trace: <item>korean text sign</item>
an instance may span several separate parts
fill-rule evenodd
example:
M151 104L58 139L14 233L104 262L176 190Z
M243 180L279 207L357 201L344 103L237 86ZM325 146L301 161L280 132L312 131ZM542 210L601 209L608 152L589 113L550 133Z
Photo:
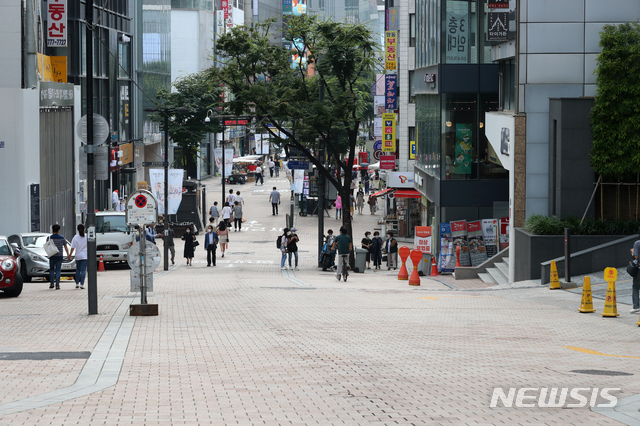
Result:
M446 63L468 63L469 30L468 24L469 26L468 14L461 14L447 13L445 22L446 46Z
M416 249L421 251L423 253L431 254L431 244L432 232L430 226L415 226L415 243Z
M382 152L396 152L396 113L386 113L382 115L383 127L383 139Z
M385 70L397 70L397 31L385 31Z
M47 3L47 46L56 47L67 47L67 0L49 0Z
M397 74L387 74L385 77L385 110L395 110L398 108L397 101Z

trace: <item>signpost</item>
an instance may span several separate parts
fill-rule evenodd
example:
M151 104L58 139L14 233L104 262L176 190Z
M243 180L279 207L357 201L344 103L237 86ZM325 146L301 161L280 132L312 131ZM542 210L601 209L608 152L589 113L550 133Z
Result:
M296 170L294 169L301 170L308 170L310 167L310 163L309 161L299 160L289 160L287 163L287 167L291 170Z
M155 245L151 244L155 249L152 248L148 249L145 238L145 225L155 225L158 220L158 207L157 200L153 197L152 193L146 190L138 189L131 194L126 202L126 223L130 226L136 226L138 230L139 246L138 256L128 254L128 261L132 269L132 287L134 287L133 280L137 272L140 278L141 303L137 305L134 304L130 305L130 316L158 316L158 304L147 304L147 278L160 263L160 258L159 251ZM135 252L133 245L130 251Z

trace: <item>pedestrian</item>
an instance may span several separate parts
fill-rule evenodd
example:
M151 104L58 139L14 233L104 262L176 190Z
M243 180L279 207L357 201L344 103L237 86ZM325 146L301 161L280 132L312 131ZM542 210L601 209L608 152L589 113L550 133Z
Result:
M358 212L361 216L363 212L364 200L364 192L361 188L357 193L356 198L356 204L358 211Z
M277 157L275 160L275 176L278 177L279 177L280 167L280 161Z
M291 198L292 201L294 199L295 189L295 183L294 179L292 175L290 177L288 174L288 178L290 182L290 186Z
M77 226L78 233L72 240L71 245L71 249L66 258L70 260L75 250L76 253L75 258L76 266L75 283L77 288L84 289L84 284L86 272L88 255L87 250L88 241L87 236L85 233L85 227L82 223Z
M292 269L292 257L295 257L295 271L299 270L298 267L298 250L297 243L299 239L295 232L296 232L296 228L292 228L287 235L287 245L288 261L289 269Z
M242 195L241 197L241 193L238 189L238 191L236 191L235 201L238 201L241 207L245 206L244 205L244 200Z
M114 190L113 190L111 199L113 211L117 211L120 203L119 198L119 193L117 189L116 189Z
M375 215L376 208L377 204L377 199L370 194L368 200L367 199L367 203L369 206L371 215Z
M340 234L335 238L334 243L332 248L334 251L337 247L337 265L336 276L339 282L341 280L341 276L344 259L343 260L343 255L349 255L353 248L350 236L347 233L347 229L345 226L341 226L340 230Z
M221 252L222 253L221 257L224 257L228 242L229 242L228 233L228 229L227 224L224 220L218 225L218 229L217 233L219 241Z
M367 194L369 194L369 189L370 179L368 171L367 171L364 176L363 181L364 179L364 192Z
M284 228L283 233L283 235L279 236L277 241L281 252L281 267L282 271L287 269L286 265L287 253L287 241L288 241L287 237L289 233L289 229L288 228Z
M192 231L190 226L186 228L186 229L181 239L185 241L184 248L184 256L187 260L187 265L192 266L192 261L194 256L194 252L195 248L194 243L196 239L195 235Z
M155 229L155 225L148 225L146 228L145 235L145 239L153 243L154 244L156 244L155 238L156 240L157 233Z
M230 188L229 193L226 198L226 202L228 202L229 206L233 206L235 200L235 196L232 189L231 190Z
M370 265L371 257L371 253L373 245L372 241L370 237L371 236L371 232L367 231L365 232L365 236L361 241L361 246L362 248L367 250L366 257L365 262L366 260L366 269L371 269Z
M58 253L49 257L50 268L49 275L50 284L49 288L59 290L60 288L60 282L61 268L63 260L63 247L68 257L70 255L67 242L63 235L59 235L60 227L59 223L52 225L52 234L47 238L52 240L58 249Z
M205 236L205 250L207 250L207 266L210 267L211 265L216 266L216 253L217 245L219 240L218 238L218 234L214 231L214 227L210 224L207 229L207 232Z
M241 204L237 201L235 201L234 204L233 210L234 228L234 232L241 231L243 212Z
M340 218L342 218L342 200L340 195L338 195L335 202L336 213L335 214L336 220L338 220Z
M210 223L212 218L214 226L217 224L218 219L220 215L220 212L218 208L218 203L219 202L215 201L210 209Z
M270 201L272 206L272 215L277 215L278 213L278 205L280 204L281 200L281 195L275 186L274 186L269 198Z
M262 168L259 163L255 171L255 185L257 185L259 180L260 180L262 185L264 183L262 173Z
M381 264L382 260L382 254L381 250L384 244L379 232L375 230L374 235L372 242L372 247L371 252L373 260L374 269L380 269Z
M637 274L632 280L632 309L629 313L636 313L640 312L640 274ZM640 240L637 240L631 250L632 257L637 260L640 256Z
M169 250L171 254L171 263L175 265L175 246L174 239L175 233L173 229L172 230L169 224L167 224L167 230L164 231L163 242L164 245L167 245Z
M397 250L398 252L397 241L393 237L393 231L389 230L387 233L388 237L385 243L386 247L387 255L387 262L388 270L394 269L395 271L397 268Z
M227 228L231 226L230 219L232 214L232 210L229 202L225 202L225 206L223 208L221 213L223 222L226 222L226 226Z
M270 158L268 164L270 175L271 178L273 178L275 170L275 163L273 160L273 158Z
M352 193L349 197L349 202L350 216L353 221L354 208L355 202L355 198L353 194Z
M354 194L356 189L357 183L356 181L357 177L356 175L356 177L352 179L350 186L350 192L353 197Z

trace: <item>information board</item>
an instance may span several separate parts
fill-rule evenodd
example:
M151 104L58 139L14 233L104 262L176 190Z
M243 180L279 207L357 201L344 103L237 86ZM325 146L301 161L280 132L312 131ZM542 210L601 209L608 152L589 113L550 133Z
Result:
M156 224L158 220L158 209L157 202L153 195L149 191L140 189L133 192L127 200L126 203L126 221L129 226L142 225L147 225Z

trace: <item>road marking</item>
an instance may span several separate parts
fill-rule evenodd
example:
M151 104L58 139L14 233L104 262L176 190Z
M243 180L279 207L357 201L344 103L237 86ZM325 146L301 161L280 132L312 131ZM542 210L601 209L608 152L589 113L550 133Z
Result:
M636 356L621 355L607 354L599 352L584 348L569 346L567 346L563 347L574 351L575 351L588 354L604 356L612 357L627 358L636 359L640 359L640 357Z
M433 300L437 300L441 298L463 298L470 299L491 298L500 298L502 297L494 296L457 296L451 295L453 296L430 296L420 297L420 299Z

